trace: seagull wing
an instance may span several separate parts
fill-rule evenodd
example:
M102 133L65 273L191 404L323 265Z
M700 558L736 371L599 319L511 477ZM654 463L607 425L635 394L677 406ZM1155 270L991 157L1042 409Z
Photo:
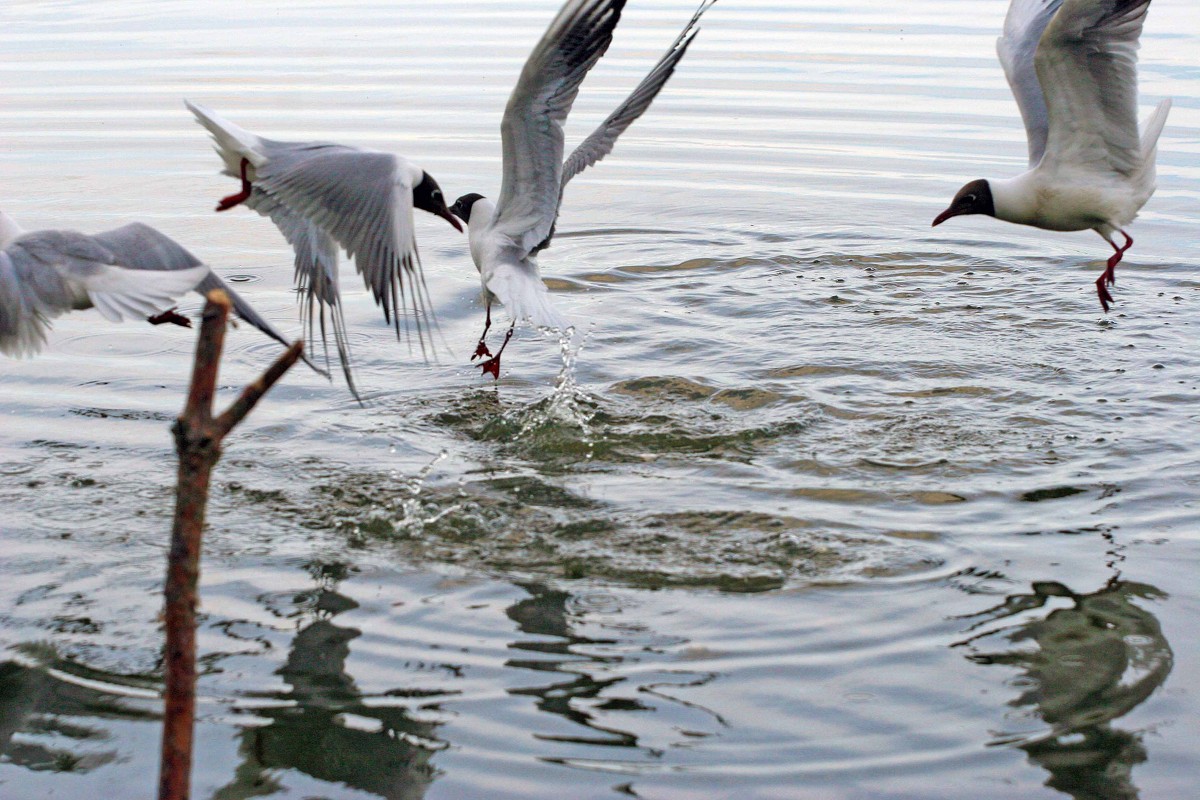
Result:
M338 245L326 231L260 190L252 188L252 196L248 203L253 209L270 218L294 250L294 279L300 295L301 317L306 327L306 338L311 342L315 341L315 333L319 330L322 343L327 343L329 326L331 327L341 366L349 388L356 398L361 400L353 380L348 339L338 283ZM325 359L328 366L327 344Z
M94 235L90 238L110 250L119 264L126 268L150 273L184 271L202 266L206 273L194 287L197 292L204 294L214 289L221 289L229 296L234 313L247 323L286 347L291 343L224 281L181 245L158 230L140 223L133 223L114 230ZM328 375L305 358L307 364L320 374Z
M1047 144L1043 162L1059 167L1117 173L1131 177L1141 169L1144 159L1139 139L1136 115L1137 92L1136 67L1138 41L1151 0L1065 0L1043 35L1036 52L1035 68L1045 96L1049 120Z
M0 351L16 355L33 354L44 342L49 320L71 310L93 306L109 321L152 316L173 305L179 296L196 287L210 271L203 264L147 271L135 260L127 260L95 237L69 231L38 231L23 235L4 250L0 265L0 310L4 319L0 324Z
M253 191L247 205L271 217L297 250L297 266L317 299L329 300L328 266L331 240L346 249L388 321L394 324L398 337L404 309L413 311L416 331L424 353L425 343L423 318L432 316L418 254L413 219L413 187L422 171L397 156L334 144L290 144L264 140L266 160L256 171Z
M717 1L705 0L667 51L651 71L617 109L604 120L597 129L574 150L564 163L561 184L562 189L576 175L598 162L612 151L618 137L647 110L673 73L698 31L695 27L703 13Z
M997 40L997 51L1026 128L1030 167L1036 166L1045 151L1049 125L1046 103L1034 64L1038 43L1051 20L1062 5L1063 0L1013 0L1006 17L1002 36Z
M563 125L585 76L607 49L626 0L568 0L529 56L507 104L501 127L503 151L503 179L493 223L494 229L508 236L525 255L533 252L551 233L557 215L562 183L564 142Z

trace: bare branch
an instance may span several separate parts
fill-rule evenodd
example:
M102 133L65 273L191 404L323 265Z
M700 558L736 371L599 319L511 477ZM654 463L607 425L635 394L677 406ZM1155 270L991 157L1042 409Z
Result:
M158 800L189 800L194 728L196 665L196 616L202 535L212 471L220 457L223 438L239 423L303 353L303 341L297 341L219 417L214 419L212 407L231 302L224 291L214 290L208 294L196 350L191 383L185 409L172 427L179 459L176 505L165 587L164 718Z
M296 341L255 381L245 387L237 400L214 421L217 430L222 438L243 419L282 376L293 366L303 353L304 347L303 341Z

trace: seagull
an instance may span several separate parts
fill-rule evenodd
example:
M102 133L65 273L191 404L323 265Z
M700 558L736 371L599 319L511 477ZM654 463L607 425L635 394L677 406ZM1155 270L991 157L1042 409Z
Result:
M564 160L564 124L583 80L608 47L626 0L568 0L530 55L509 98L502 122L503 176L499 199L496 203L475 192L458 197L450 210L468 223L469 250L480 275L486 309L485 326L473 358L489 357L477 366L498 380L501 354L511 338L517 322L527 320L535 326L568 331L569 323L552 305L535 256L551 243L565 185L575 176L611 152L619 135L645 112L671 75L693 40L699 18L717 0L705 0L660 61L623 103ZM493 356L484 341L491 324L491 304L497 300L505 306L512 320L499 351Z
M1136 49L1151 0L1012 0L997 51L1024 121L1028 138L1029 170L1008 180L975 180L962 187L948 208L933 220L934 227L954 216L983 213L1006 221L1059 231L1095 230L1115 250L1095 286L1105 313L1114 301L1107 287L1115 285L1115 268L1134 241L1125 230L1154 192L1156 146L1172 103L1164 99L1144 124L1140 136L1137 123ZM1125 238L1119 246L1113 238L1117 232Z
M0 352L13 357L33 356L44 347L51 319L73 310L95 308L104 318L115 322L127 318L145 318L154 325L169 323L190 328L190 320L174 311L175 299L193 289L202 294L221 288L229 297L237 316L285 346L290 343L222 280L183 247L156 229L137 222L95 235L63 230L24 231L12 218L0 210ZM306 360L310 367L323 375L327 374Z
M413 209L422 209L445 219L461 233L462 226L449 210L438 182L420 167L397 155L327 142L282 142L259 137L225 120L203 106L185 101L187 107L211 134L227 175L241 179L242 190L222 199L215 210L222 212L242 204L271 219L295 251L295 278L301 293L301 316L306 319L311 340L314 324L318 320L323 342L326 337L326 309L348 388L358 398L352 374L338 281L338 246L347 251L388 321L393 323L399 338L402 312L411 309L423 353L425 349L422 315L432 316L416 244Z

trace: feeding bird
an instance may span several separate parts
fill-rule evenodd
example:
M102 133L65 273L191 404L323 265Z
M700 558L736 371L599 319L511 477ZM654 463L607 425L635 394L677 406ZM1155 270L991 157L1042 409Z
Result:
M202 294L221 288L229 297L237 316L285 346L290 343L217 275L169 236L138 222L95 235L63 230L24 231L13 219L0 210L0 352L17 357L33 355L44 347L51 319L70 311L94 308L109 321L143 317L153 324L171 323L190 328L190 320L174 311L175 299L193 289ZM305 360L315 371L325 373Z
M503 178L497 203L475 192L459 197L450 210L467 222L471 256L480 274L486 308L485 326L473 358L489 357L478 366L498 379L501 357L518 321L528 320L532 325L566 331L570 324L554 307L540 275L536 255L551 244L564 188L571 179L612 151L618 137L650 106L695 38L698 19L716 0L705 0L662 58L622 104L564 160L564 125L583 79L608 48L626 0L568 0L531 53L510 96L502 120ZM491 324L491 304L497 300L505 306L512 320L499 351L493 355L484 341Z
M1115 285L1115 268L1134 241L1125 230L1154 192L1156 147L1172 102L1163 100L1138 132L1137 120L1136 50L1151 0L1012 0L997 51L1024 121L1028 138L1029 170L1008 180L975 180L963 186L947 209L933 220L934 227L956 215L985 214L1007 221L1058 231L1095 230L1115 250L1095 286L1104 312L1114 302L1108 287ZM1113 239L1117 232L1125 238L1121 245Z
M463 227L449 210L438 182L420 167L397 155L327 142L283 142L259 137L223 119L205 107L184 101L199 122L212 134L217 152L225 164L223 173L242 180L241 190L220 200L216 210L224 211L242 204L271 219L294 249L295 278L301 293L301 316L307 319L310 340L317 321L323 342L326 337L326 310L348 387L357 399L338 284L338 248L344 248L398 336L405 307L413 313L416 332L424 353L423 314L432 318L418 253L413 216L414 207L442 217L461 232Z

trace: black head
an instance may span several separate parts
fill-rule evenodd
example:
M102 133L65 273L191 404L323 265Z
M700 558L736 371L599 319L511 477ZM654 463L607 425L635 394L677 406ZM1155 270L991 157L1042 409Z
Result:
M974 214L983 214L995 217L995 208L991 190L988 181L984 179L979 179L971 182L962 187L956 195L948 208L936 217L932 224L937 226L951 217Z
M450 211L469 224L472 208L476 201L483 199L483 196L477 193L469 193L459 197L451 207Z
M452 214L447 206L441 189L437 182L427 172L423 172L422 180L413 188L413 202L415 207L443 218L450 222L457 230L462 231L462 226Z

